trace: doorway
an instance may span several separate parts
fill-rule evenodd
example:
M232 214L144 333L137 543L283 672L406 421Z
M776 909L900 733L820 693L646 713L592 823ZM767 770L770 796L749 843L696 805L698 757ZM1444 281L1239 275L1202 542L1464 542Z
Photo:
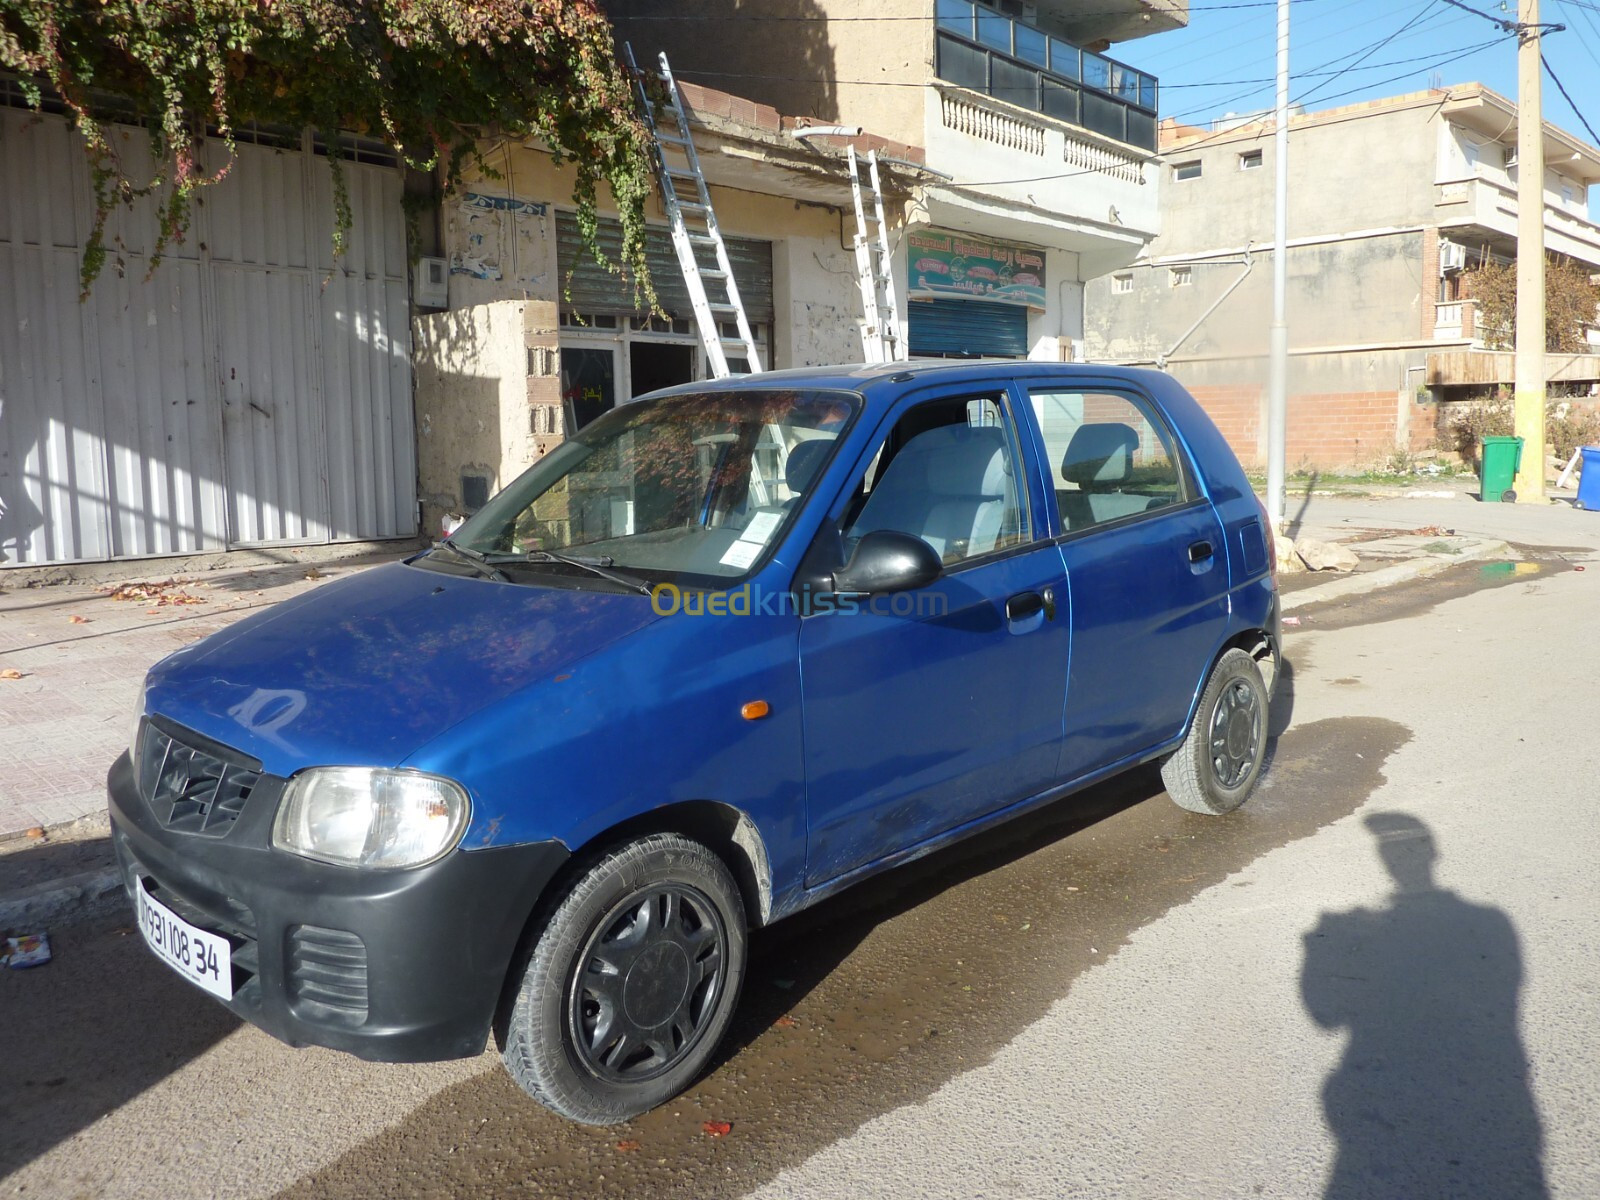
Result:
M694 381L697 346L680 344L649 342L634 340L629 347L630 369L630 397L635 398L659 389Z

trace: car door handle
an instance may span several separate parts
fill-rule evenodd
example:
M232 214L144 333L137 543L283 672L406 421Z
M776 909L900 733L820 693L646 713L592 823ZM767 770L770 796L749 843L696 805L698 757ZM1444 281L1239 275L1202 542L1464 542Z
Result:
M1047 620L1053 620L1055 615L1055 606L1053 589L1045 588L1043 592L1027 591L1011 596L1006 603L1006 613L1008 620L1015 621L1025 620L1043 611Z
M1190 563L1198 563L1213 557L1214 549L1212 543L1206 539L1191 544L1188 548L1188 555Z

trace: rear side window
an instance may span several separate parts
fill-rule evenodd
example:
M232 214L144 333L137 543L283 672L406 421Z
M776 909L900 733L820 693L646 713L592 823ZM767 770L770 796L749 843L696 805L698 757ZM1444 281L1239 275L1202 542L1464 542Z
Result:
M1170 430L1153 412L1147 401L1131 394L1097 391L1033 390L1029 396L1042 433L1064 532L1075 532L1184 503L1192 493Z

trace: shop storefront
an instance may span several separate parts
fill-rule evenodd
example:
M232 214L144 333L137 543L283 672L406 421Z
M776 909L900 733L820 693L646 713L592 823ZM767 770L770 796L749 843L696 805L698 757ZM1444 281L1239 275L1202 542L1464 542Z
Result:
M1042 313L1046 307L1045 259L1043 250L949 230L921 229L907 233L908 317L909 348L913 357L985 357L1024 358L1029 352L1029 313Z
M569 429L579 429L613 406L658 389L710 376L694 322L687 287L667 228L651 228L646 257L663 316L650 314L645 297L636 294L631 282L601 266L583 242L574 215L557 214L557 256L562 292L560 311L561 390ZM770 333L773 319L772 244L763 240L727 237L725 241L747 318L755 331L764 366L770 366ZM599 231L600 247L609 261L620 262L621 230L616 221L602 220ZM730 356L729 365L735 372L749 369L743 358ZM737 337L737 328L729 321L723 330L725 337Z

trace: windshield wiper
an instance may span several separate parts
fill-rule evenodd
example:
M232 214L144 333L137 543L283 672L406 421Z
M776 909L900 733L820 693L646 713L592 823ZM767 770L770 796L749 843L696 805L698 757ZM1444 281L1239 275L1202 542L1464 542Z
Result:
M485 556L484 563L491 566L497 563L558 563L584 569L619 585L647 596L652 594L651 586L639 578L610 569L614 560L609 556L575 556L542 549L520 553Z
M491 562L482 552L457 544L451 538L447 537L433 543L434 548L446 548L461 558L477 567L484 575L502 582L512 582L508 576Z

